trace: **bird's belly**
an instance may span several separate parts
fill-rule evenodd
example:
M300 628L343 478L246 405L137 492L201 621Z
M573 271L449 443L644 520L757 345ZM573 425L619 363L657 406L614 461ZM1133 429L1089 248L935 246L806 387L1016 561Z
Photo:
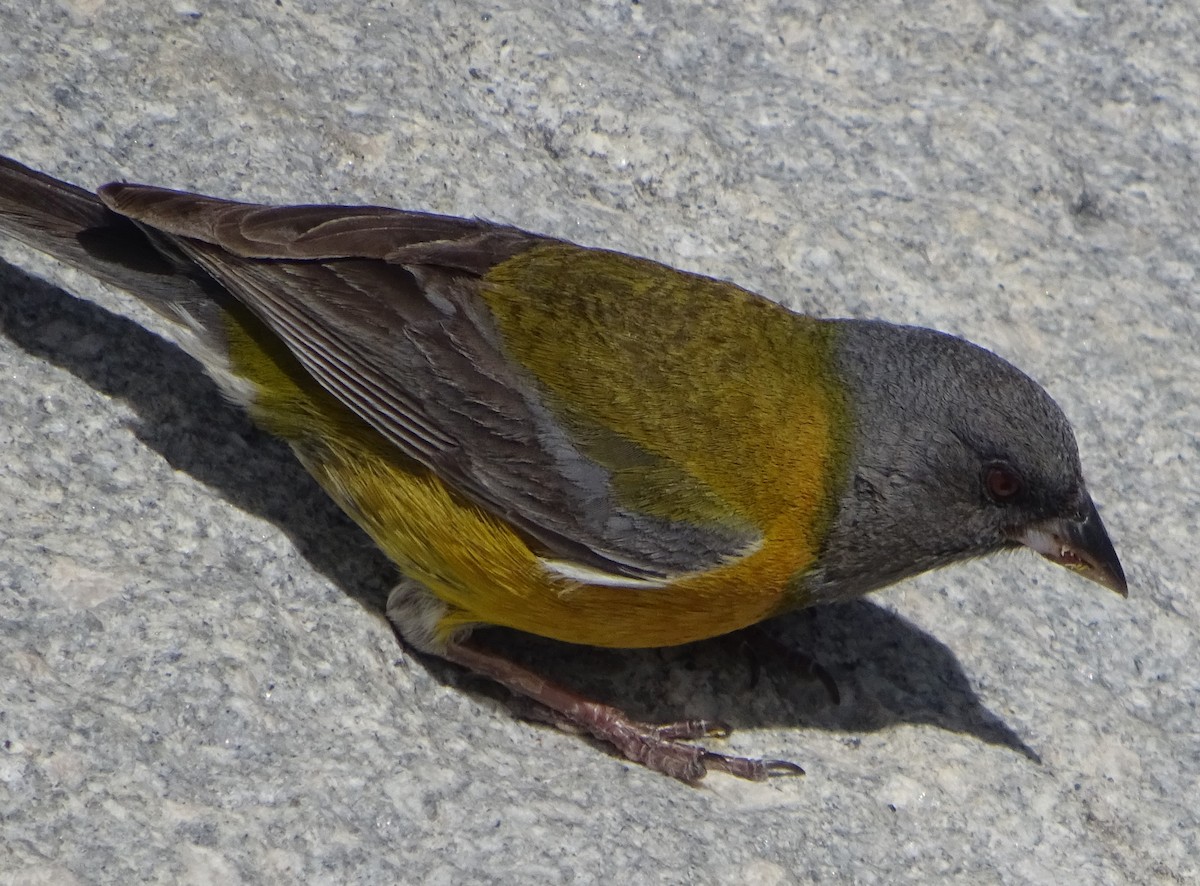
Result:
M624 587L585 583L555 574L509 525L452 492L431 472L414 463L389 457L379 451L323 447L320 455L296 445L301 460L337 502L408 576L417 580L450 608L438 629L444 634L469 625L499 625L562 641L606 647L651 647L676 645L723 634L760 621L784 608L787 576L773 576L758 554L711 572L687 576L660 587Z

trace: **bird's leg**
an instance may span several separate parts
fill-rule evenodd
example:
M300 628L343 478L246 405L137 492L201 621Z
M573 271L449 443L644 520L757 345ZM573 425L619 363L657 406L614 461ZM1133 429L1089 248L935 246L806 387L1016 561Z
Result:
M726 737L731 729L719 721L692 719L657 725L638 722L615 707L596 702L544 678L533 671L468 641L465 631L442 640L437 629L447 615L449 607L418 582L406 579L394 588L387 602L387 615L403 639L422 652L439 656L500 684L516 694L546 708L554 724L585 732L614 747L629 759L693 785L698 783L711 768L758 782L772 776L804 774L800 766L786 761L754 759L723 755L685 742L706 737Z
M753 646L749 639L742 641L751 658L752 677L751 682L752 688L757 684L763 663L758 655L759 647L765 648L774 656L780 658L791 671L801 674L820 683L826 692L830 702L835 706L840 705L840 692L836 682L825 667L813 657L784 643L760 626L755 626L747 631L747 637L753 639Z
M697 784L710 769L726 772L741 778L760 781L772 776L804 774L802 768L788 761L755 759L724 755L681 742L691 739L728 736L729 726L717 721L694 719L657 725L635 721L618 708L593 701L542 677L533 671L466 641L450 642L437 654L544 706L571 726L576 727L613 746L629 759L690 784Z

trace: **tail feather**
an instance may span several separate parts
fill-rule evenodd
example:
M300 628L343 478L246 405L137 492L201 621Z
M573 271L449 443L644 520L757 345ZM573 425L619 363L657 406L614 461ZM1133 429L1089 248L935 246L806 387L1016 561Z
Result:
M192 267L173 260L152 242L149 236L133 222L107 208L94 193L28 168L8 158L0 156L0 231L28 245L151 302L156 299L169 302L202 290Z
M158 239L132 221L106 207L95 194L0 156L0 234L9 236L131 294L190 333L182 344L221 382L227 381L228 347L221 304L226 297L218 284L166 242Z

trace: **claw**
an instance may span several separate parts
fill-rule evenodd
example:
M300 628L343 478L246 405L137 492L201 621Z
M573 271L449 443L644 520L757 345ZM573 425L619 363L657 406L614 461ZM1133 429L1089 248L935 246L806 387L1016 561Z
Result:
M447 645L442 656L486 677L547 709L542 718L561 727L568 726L591 735L613 747L628 759L691 785L697 785L711 769L754 781L764 781L771 777L803 775L805 771L796 764L781 760L765 760L724 755L684 742L704 738L726 738L733 730L723 721L698 718L651 726L634 720L619 709L592 701L544 679L532 671L476 646L461 642Z
M710 768L752 781L765 781L773 777L805 775L803 768L796 764L782 760L766 760L728 756L705 751L702 759Z
M777 777L792 777L806 775L805 770L799 765L790 761L777 759L763 761L767 771L768 778Z

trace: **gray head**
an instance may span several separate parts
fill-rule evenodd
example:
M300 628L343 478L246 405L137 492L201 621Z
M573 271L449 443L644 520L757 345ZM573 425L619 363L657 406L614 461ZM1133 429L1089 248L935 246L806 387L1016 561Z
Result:
M931 330L864 321L837 321L836 357L842 378L847 379L848 403L854 428L847 477L821 567L804 582L817 599L863 593L937 566L1023 545L1124 595L1126 586L1122 569L1085 486L1073 432L1059 407L1035 381L992 353L963 340Z

